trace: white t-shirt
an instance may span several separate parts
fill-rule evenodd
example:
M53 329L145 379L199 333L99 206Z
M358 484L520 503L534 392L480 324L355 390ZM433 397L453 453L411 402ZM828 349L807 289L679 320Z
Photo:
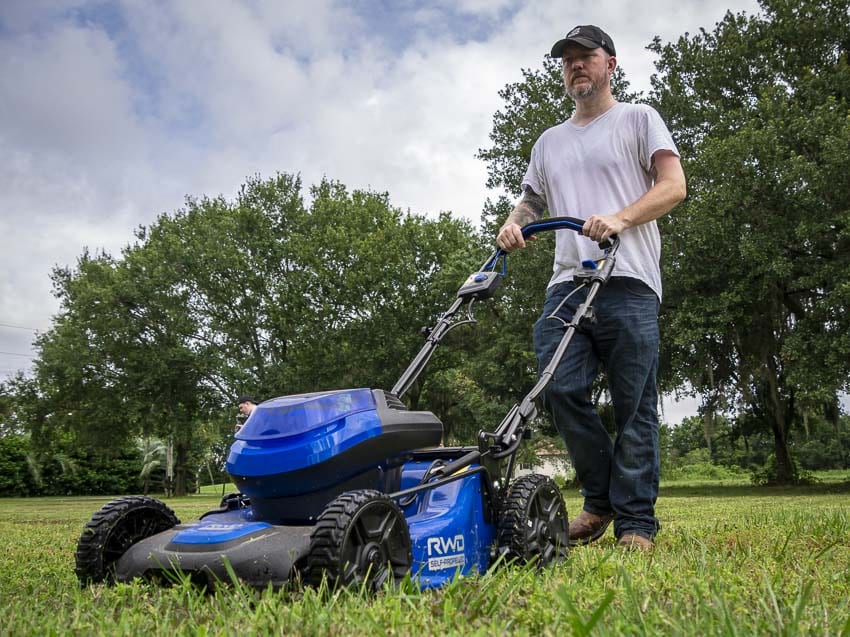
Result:
M670 133L658 113L649 105L618 103L584 127L579 127L568 121L546 130L535 144L523 183L545 199L551 217L567 216L585 219L595 214L603 215L616 213L636 201L652 187L652 157L657 150L668 150L679 155ZM622 231L613 275L637 278L646 283L661 299L662 289L659 263L660 257L660 236L656 222L652 221ZM549 286L571 279L583 260L601 258L601 252L595 242L571 230L558 230L557 234L553 273Z

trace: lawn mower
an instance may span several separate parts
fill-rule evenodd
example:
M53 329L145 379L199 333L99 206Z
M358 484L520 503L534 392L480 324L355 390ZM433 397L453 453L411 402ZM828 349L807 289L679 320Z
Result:
M553 357L530 392L512 408L493 432L480 431L476 446L442 447L442 423L432 412L408 410L401 399L415 381L444 337L457 326L474 322L473 303L493 296L507 270L507 255L500 248L462 284L452 305L426 333L426 342L390 392L367 388L324 391L276 398L260 403L234 438L225 467L240 492L223 497L219 508L182 525L170 508L156 498L124 496L105 505L86 523L74 554L79 583L128 582L138 577L166 582L182 575L208 588L237 579L250 586L279 588L293 581L318 586L325 577L330 584L377 590L408 575L423 588L439 587L460 574L485 573L498 559L546 565L563 559L568 551L568 519L561 493L551 478L533 473L514 478L516 454L537 413L535 402L550 381L580 323L592 319L591 303L612 272L619 239L601 242L602 258L584 262L574 279L589 292L569 323ZM528 224L521 230L525 238L550 230L582 231L583 220L560 217Z

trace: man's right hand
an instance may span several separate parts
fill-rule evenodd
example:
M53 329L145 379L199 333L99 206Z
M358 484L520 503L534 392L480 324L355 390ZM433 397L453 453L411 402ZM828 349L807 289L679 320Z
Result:
M499 231L496 238L497 245L505 251L509 252L526 247L526 242L522 234L522 227L541 218L546 207L546 203L542 197L534 192L530 187L526 186L522 199L517 204L505 223ZM532 236L530 240L536 238Z
M511 252L517 249L526 247L526 243L522 235L521 227L516 223L511 222L505 224L500 230L497 236L496 241L499 247L507 252Z

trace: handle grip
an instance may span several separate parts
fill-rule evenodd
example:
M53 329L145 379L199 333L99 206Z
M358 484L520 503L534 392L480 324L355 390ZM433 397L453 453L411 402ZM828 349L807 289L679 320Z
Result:
M564 229L573 230L581 234L585 221L581 219L572 217L556 217L543 220L532 222L522 227L521 231L524 239L544 231L550 231ZM500 258L506 253L502 248L498 248L497 250L486 263L485 270L492 270ZM613 235L608 239L599 243L600 249L606 250L612 247L616 243L618 239L617 235Z
M530 237L540 232L550 230L569 229L581 232L584 224L584 220L571 217L558 217L532 222L522 227L521 231L524 239Z

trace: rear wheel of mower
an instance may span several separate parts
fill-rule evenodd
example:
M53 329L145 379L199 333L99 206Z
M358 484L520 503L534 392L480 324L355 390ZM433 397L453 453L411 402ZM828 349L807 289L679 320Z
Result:
M173 511L159 500L144 496L127 496L111 501L96 512L85 526L78 542L75 557L76 566L75 571L81 586L105 581L111 584L114 580L115 565L122 555L133 545L141 540L171 528L180 523Z
M519 477L512 482L504 502L498 525L498 546L507 559L525 563L535 561L540 567L565 559L568 549L568 516L560 491L555 483L548 477L536 473Z
M385 494L371 489L345 492L332 501L321 514L311 535L311 542L305 565L304 582L311 586L319 586L324 576L332 588L341 586L355 588L365 587L371 594L380 590L388 579L395 584L408 573L412 564L411 542L407 523L398 505Z

